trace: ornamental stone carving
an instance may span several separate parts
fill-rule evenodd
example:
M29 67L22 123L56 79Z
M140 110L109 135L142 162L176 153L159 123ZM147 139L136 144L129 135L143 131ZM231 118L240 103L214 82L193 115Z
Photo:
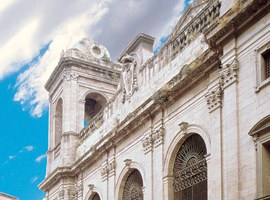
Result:
M76 186L75 188L75 192L73 193L75 193L75 197L77 197L75 199L84 196L83 195L83 185L82 181L79 181Z
M157 147L162 144L163 144L164 141L165 129L162 127L157 130L153 131L152 138L153 138L154 146Z
M217 109L218 108L222 106L222 90L219 84L218 86L213 89L211 89L205 97L206 97L207 105L208 105L208 109L210 113Z
M107 161L103 163L101 169L101 173L102 181L104 181L108 180L108 178L115 175L116 169L116 164L115 157L113 157L111 158Z
M185 136L186 132L186 131L188 127L188 123L186 122L182 122L179 124L180 130L180 131L184 133Z
M114 157L110 159L108 165L108 176L110 177L115 175L116 169L116 164L115 157Z
M238 73L239 67L237 59L235 59L229 64L223 65L220 71L220 77L221 87L224 89L235 82L239 81L238 80Z
M162 144L163 144L164 140L165 133L165 129L162 127L155 129L151 131L146 132L142 140L142 144L145 154L146 154L153 150L153 147L157 147Z
M73 72L69 73L66 73L62 76L64 76L64 80L67 81L73 80L77 80L77 79L79 75L77 73Z
M102 164L101 169L101 173L102 181L104 181L108 179L108 166L107 162L106 162Z
M63 188L60 188L58 192L58 199L60 200L64 200L64 198L65 192Z
M151 130L148 130L144 135L143 139L142 140L142 144L145 154L146 154L151 151L153 150L153 140Z
M122 100L123 104L126 100L129 101L130 101L130 99L133 94L138 88L137 80L137 76L136 72L137 62L134 57L131 56L127 54L121 59L121 63L123 64L122 72L123 90L123 98Z
M75 200L76 199L75 195L76 197L75 192L75 190L70 188L67 190L67 199L70 200Z

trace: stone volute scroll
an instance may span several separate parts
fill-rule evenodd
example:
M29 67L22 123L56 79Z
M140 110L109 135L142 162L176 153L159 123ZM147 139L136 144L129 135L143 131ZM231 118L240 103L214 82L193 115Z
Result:
M122 57L121 62L123 65L122 70L122 74L123 92L123 98L122 102L124 103L126 101L130 101L130 99L133 94L138 88L136 71L137 63L136 59L132 56L128 54L126 54L126 55Z

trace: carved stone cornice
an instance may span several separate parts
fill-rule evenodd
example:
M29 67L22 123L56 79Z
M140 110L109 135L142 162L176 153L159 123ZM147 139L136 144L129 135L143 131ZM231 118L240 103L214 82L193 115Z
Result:
M230 85L238 81L238 73L239 67L238 60L236 58L229 64L223 65L219 73L220 73L220 81L222 89L224 89L228 87Z
M211 47L217 46L222 43L223 43L225 39L229 38L229 36L237 34L236 33L236 32L244 28L246 30L254 24L255 20L251 20L259 16L260 16L260 18L268 13L267 9L269 9L270 5L270 1L266 0L256 0L250 1L244 0L246 1L235 1L235 3L233 7L225 14L219 19L218 23L215 23L214 26L205 32L208 42Z
M207 103L208 107L210 113L217 109L218 108L222 107L222 95L223 93L221 88L219 84L217 84L219 85L214 88L208 91L208 94L205 96L206 98Z

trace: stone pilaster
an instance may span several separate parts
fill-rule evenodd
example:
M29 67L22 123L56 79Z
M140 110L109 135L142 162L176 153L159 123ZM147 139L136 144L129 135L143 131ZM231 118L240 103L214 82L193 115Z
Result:
M208 108L210 121L209 123L211 124L209 132L211 135L211 149L207 150L212 153L207 155L208 187L210 190L208 190L208 199L214 199L219 200L223 199L223 188L222 186L223 182L222 159L223 161L222 152L222 106L223 102L222 101L223 93L219 78L208 85L208 93L205 95Z
M238 102L238 62L236 57L231 61L227 62L228 64L224 63L221 68L220 75L220 80L223 90L224 95L223 98L222 121L222 146L224 147L223 152L223 167L224 183L223 181L224 189L224 198L229 199L239 199L239 153L239 141Z

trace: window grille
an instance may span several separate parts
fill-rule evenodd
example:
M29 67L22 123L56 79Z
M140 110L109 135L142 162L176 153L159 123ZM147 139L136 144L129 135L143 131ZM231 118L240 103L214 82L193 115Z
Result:
M177 155L175 160L173 172L174 176L174 200L207 200L207 165L205 157L206 153L206 149L205 144L202 138L198 135L192 135L186 140L180 148Z
M264 59L264 75L265 79L266 79L270 78L270 50L267 50L267 51L262 54L262 55Z
M141 175L139 171L138 170L134 170L129 176L126 181L124 188L123 195L123 200L143 200L143 183Z

